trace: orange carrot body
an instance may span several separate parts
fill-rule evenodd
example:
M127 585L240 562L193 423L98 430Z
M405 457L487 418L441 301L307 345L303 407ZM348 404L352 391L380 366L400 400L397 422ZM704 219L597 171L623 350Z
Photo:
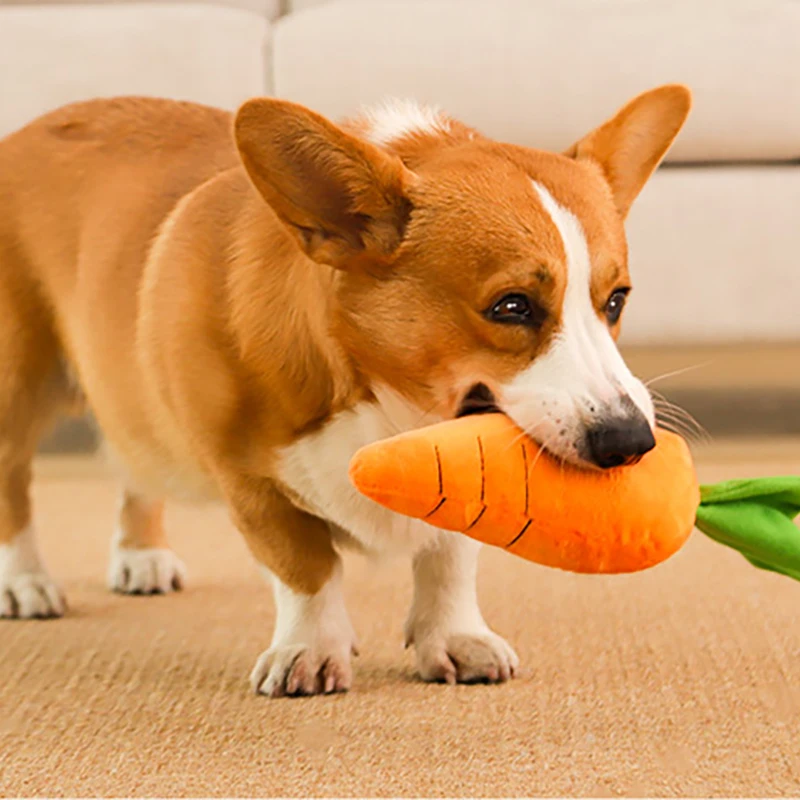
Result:
M681 547L692 531L699 500L697 480L688 447L680 436L658 429L657 446L636 465L605 471L584 470L560 463L527 437L503 414L490 414L468 417L414 431L365 447L354 456L350 469L351 480L361 492L386 507L444 529L457 531L541 564L577 572L618 573L641 570L665 560Z

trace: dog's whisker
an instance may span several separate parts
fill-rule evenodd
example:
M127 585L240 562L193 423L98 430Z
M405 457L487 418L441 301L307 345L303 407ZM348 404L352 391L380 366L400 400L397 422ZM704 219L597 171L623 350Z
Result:
M652 399L653 399L654 405L666 408L680 409L681 411L685 411L682 407L675 403L671 401L666 397L659 393L654 391Z
M674 415L666 413L657 416L659 423L670 423L680 428L681 430L696 436L703 437L708 436L706 429L696 421L691 418L688 418L682 415Z
M705 367L713 363L712 359L703 362L674 370L673 370L660 374L643 382L645 386L649 388L654 383L691 371Z
M662 407L656 406L655 410L658 417L669 418L681 420L692 426L702 429L702 427L698 421L687 411L678 407Z
M663 396L656 393L653 396L653 403L657 408L674 409L685 411L682 407Z
M711 441L711 436L703 427L694 421L686 419L680 416L665 415L657 415L658 426L678 434L690 441L698 442L698 443Z
M654 398L654 406L657 418L660 420L670 420L682 423L697 435L709 436L707 432L703 426L687 411L676 404L661 396L658 396Z
M552 436L539 445L539 450L530 466L528 468L529 473L533 471L538 461L546 451L553 457L558 457L553 453L549 450L549 446L554 438Z
M511 450L516 445L526 438L532 438L532 434L548 420L542 420L526 430L521 431L509 444L506 449L506 451ZM539 446L543 448L543 445Z
M412 428L417 428L421 426L426 419L437 406L439 402L434 401L432 405L425 410L421 412L419 417L413 425ZM402 432L399 425L395 424L398 433Z

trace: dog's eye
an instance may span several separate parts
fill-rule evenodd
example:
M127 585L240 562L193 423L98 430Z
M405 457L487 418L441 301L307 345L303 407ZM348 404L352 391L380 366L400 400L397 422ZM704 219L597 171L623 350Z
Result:
M615 290L611 295L605 307L605 314L609 325L615 325L619 320L625 304L627 296L630 290L626 288Z
M545 316L544 310L525 295L520 293L513 293L504 296L493 305L486 313L487 318L494 322L505 324L535 326L542 324Z

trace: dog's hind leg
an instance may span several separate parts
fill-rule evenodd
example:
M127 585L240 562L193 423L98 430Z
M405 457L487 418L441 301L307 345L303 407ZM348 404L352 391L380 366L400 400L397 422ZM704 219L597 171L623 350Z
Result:
M160 594L181 589L184 583L186 570L182 562L168 546L163 525L164 501L151 499L127 487L122 494L117 528L112 539L108 583L112 590L129 594Z
M31 478L31 464L40 437L56 411L68 397L68 386L64 377L63 362L47 311L32 286L24 285L25 265L18 260L12 261L0 246L0 618L41 618L61 616L66 610L62 594L46 571L38 550L32 525L29 489Z

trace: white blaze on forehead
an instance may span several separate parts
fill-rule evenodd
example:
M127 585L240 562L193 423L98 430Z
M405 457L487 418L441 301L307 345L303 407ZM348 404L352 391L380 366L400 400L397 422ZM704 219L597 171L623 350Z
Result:
M364 115L369 127L366 137L375 144L382 146L413 133L447 133L450 129L449 123L438 109L421 105L411 100L391 99L378 106L364 111Z
M647 390L628 370L605 323L599 318L591 298L591 257L582 226L575 214L557 202L550 192L539 182L533 180L533 186L562 240L567 274L560 326L547 351L541 355L506 388L504 409L521 426L535 434L540 441L555 439L551 449L562 451L565 456L572 455L577 432L601 418L615 413L624 414L623 402L628 396L652 423L653 407Z

